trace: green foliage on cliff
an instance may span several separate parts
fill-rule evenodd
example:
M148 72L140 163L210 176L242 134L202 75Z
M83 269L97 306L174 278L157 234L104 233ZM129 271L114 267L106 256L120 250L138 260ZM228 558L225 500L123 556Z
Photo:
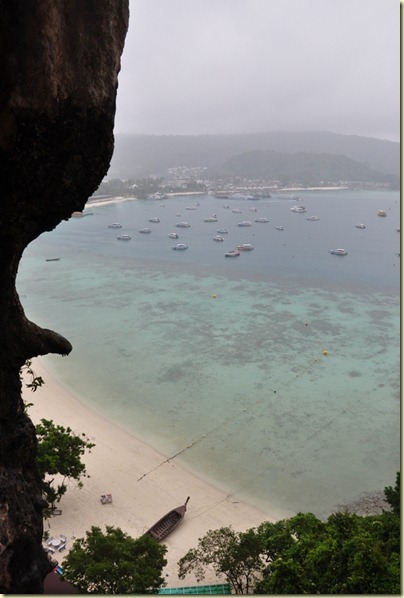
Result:
M81 478L86 475L86 467L81 458L87 450L91 450L95 445L91 443L84 433L80 436L74 434L70 427L56 426L52 420L41 419L41 423L35 426L38 441L37 462L42 481L42 491L44 497L53 509L67 490L66 479L75 479L80 487L82 484Z

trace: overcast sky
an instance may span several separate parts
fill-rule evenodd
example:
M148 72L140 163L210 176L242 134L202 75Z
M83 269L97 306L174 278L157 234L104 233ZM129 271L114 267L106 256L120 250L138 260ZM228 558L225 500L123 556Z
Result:
M268 131L325 131L399 140L400 80L400 0L130 0L130 22L120 71L115 133L162 134L224 134Z

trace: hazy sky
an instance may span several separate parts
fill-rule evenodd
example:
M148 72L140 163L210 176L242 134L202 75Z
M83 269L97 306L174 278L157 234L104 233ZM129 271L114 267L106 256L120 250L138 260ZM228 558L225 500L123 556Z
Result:
M290 131L321 130L399 140L400 82L400 0L130 0L130 22L119 79L115 132L147 134L221 134L285 130Z

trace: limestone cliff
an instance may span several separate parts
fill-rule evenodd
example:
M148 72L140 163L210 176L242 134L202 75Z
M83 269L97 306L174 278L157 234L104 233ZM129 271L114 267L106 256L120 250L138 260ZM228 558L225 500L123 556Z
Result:
M51 567L42 548L42 502L38 475L35 464L36 442L34 427L24 411L21 396L20 368L28 357L50 353L68 354L72 348L69 341L55 332L41 328L27 319L15 288L15 281L20 259L26 246L43 232L52 229L75 210L82 210L87 199L98 186L108 169L113 150L113 130L118 73L129 17L128 0L0 0L0 338L0 593L42 593L43 579Z

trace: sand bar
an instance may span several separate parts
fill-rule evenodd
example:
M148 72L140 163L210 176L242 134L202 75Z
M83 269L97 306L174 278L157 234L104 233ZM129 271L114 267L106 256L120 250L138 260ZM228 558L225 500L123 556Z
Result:
M54 556L63 567L63 559L75 537L84 537L91 526L99 526L103 531L106 525L118 527L135 538L141 535L168 511L184 503L188 495L190 499L184 520L171 536L166 538L168 564L163 572L169 588L196 584L193 575L184 580L179 580L177 574L177 562L208 530L230 525L237 531L243 531L266 520L275 521L280 514L265 512L240 500L234 495L230 495L184 468L174 460L161 465L167 458L147 444L141 441L88 406L66 388L59 384L46 367L46 358L32 360L35 374L43 377L45 385L34 393L24 387L23 396L26 403L34 403L27 411L35 424L42 418L51 419L56 424L71 428L77 434L85 433L96 446L84 458L89 478L85 478L82 490L71 482L65 495L59 504L62 514L44 522L50 536L64 535L68 538L66 550L61 553L55 552ZM113 504L101 504L101 494L112 493ZM218 581L212 572L202 583L214 583ZM143 473L155 470L139 481Z

